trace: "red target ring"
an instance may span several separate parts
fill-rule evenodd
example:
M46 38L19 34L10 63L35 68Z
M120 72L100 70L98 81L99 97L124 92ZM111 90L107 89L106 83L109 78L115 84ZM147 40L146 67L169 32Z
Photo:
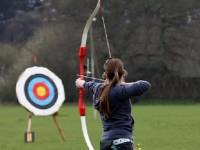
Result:
M49 94L49 89L47 85L41 82L37 83L36 83L33 88L33 92L36 98L37 96L38 100L42 100L41 101L46 99L47 97L48 99L50 92Z

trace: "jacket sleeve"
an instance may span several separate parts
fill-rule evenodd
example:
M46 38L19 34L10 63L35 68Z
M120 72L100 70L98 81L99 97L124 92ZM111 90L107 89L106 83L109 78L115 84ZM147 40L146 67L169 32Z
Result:
M151 87L151 85L148 81L140 80L136 82L131 83L133 84L125 85L124 88L124 92L123 92L125 97L127 97L127 98L140 96L145 92Z
M100 83L89 81L91 82L85 82L83 85L84 89L90 92L93 92L94 93L97 87Z

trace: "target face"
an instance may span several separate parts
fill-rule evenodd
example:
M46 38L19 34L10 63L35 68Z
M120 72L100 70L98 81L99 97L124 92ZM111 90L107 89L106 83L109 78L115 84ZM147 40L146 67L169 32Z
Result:
M60 79L53 73L49 70L45 68L41 67L32 67L27 69L26 69L22 74L19 79L16 86L16 91L19 103L35 115L44 116L50 115L58 111L64 101L65 97L63 85Z

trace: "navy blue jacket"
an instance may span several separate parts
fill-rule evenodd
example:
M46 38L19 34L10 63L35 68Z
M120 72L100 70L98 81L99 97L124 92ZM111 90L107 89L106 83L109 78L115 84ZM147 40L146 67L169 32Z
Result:
M134 120L132 116L131 115L131 97L140 96L151 87L150 83L146 81L140 80L138 81L130 84L124 85L126 84L118 85L112 87L108 97L111 111L111 115L108 119L104 114L100 112L100 114L103 126L103 131L102 140L112 140L120 138L128 138L132 139L132 129L134 124ZM84 85L84 89L88 90L93 92L93 104L96 109L99 110L100 101L99 100L99 94L101 90L101 88L103 84L102 83L92 82L85 82Z

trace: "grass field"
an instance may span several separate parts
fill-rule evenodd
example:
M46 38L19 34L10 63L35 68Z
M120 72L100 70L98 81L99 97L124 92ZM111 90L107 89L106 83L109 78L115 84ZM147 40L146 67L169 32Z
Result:
M142 150L200 150L200 105L154 105L137 105L133 107L133 112L135 119L135 143L141 145ZM21 106L5 106L0 105L0 150L87 150L83 138L78 114L76 106L63 106L61 110L59 119L64 130L65 131L66 141L62 142L57 130L54 125L51 117L33 117L33 129L36 135L35 143L29 144L24 143L24 134L27 124L27 113ZM101 133L101 124L99 119L93 119L93 110L91 107L87 107L87 119L90 136L96 150L99 150L99 141Z

